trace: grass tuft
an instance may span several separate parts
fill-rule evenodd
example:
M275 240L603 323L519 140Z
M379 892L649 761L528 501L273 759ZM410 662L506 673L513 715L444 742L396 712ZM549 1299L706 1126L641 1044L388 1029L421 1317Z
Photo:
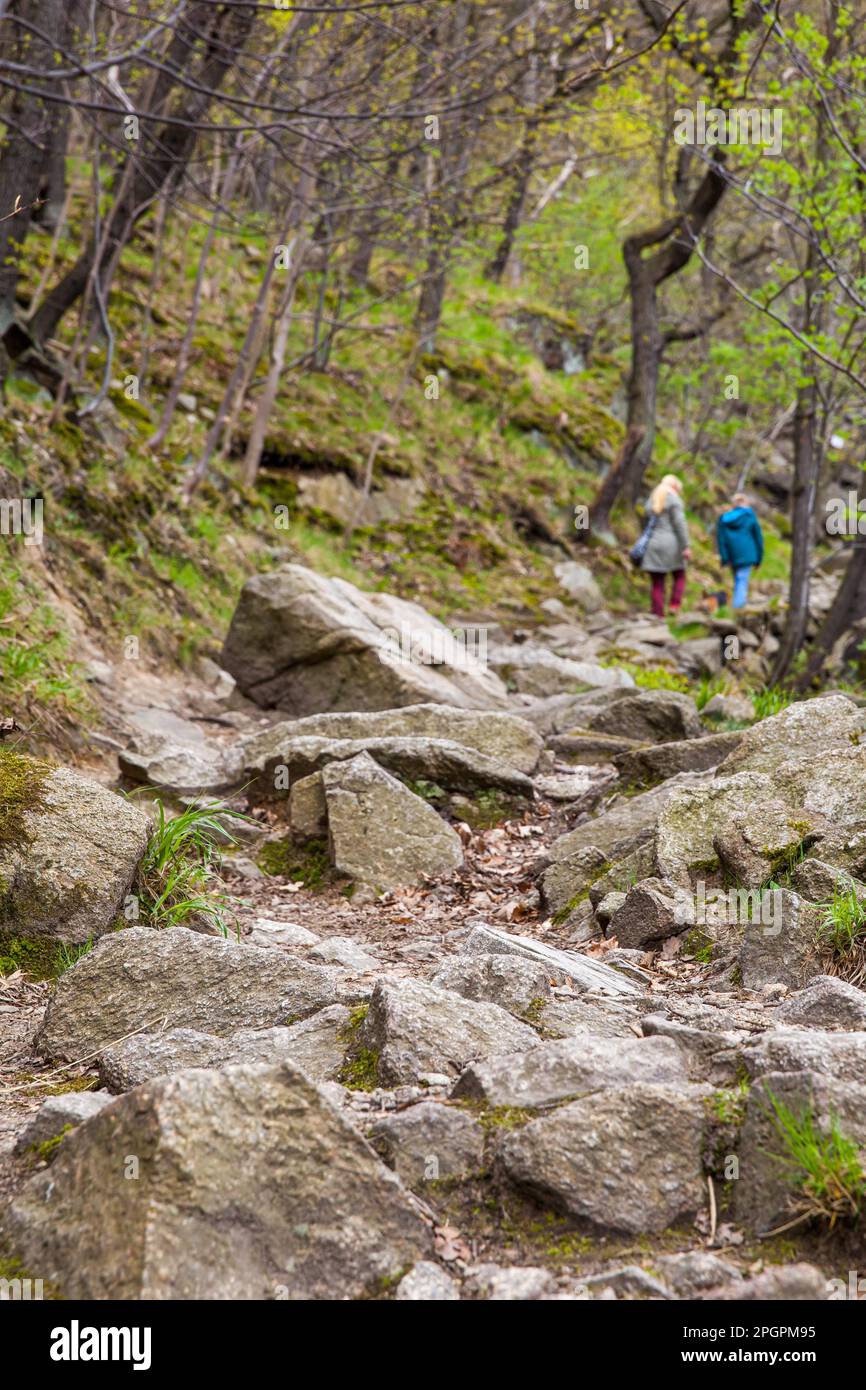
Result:
M181 924L196 916L202 916L227 936L231 898L209 891L208 884L221 859L219 845L227 841L233 845L237 843L225 823L226 817L237 815L221 803L194 804L175 817L169 817L162 802L157 800L157 824L148 844L139 869L138 882L140 906L147 923L157 929Z
M771 686L758 690L749 692L755 711L755 722L777 715L790 705L794 697L792 692L777 686Z
M858 1219L866 1195L866 1175L863 1171L860 1148L842 1133L836 1119L832 1117L829 1130L819 1130L813 1112L806 1106L796 1113L768 1090L775 1129L783 1151L772 1155L787 1171L796 1193L793 1203L796 1214L802 1219L824 1220L831 1230L838 1221Z
M821 905L822 915L816 934L816 944L823 963L824 973L834 974L859 986L866 978L866 909L852 886L849 890L836 889L832 901Z

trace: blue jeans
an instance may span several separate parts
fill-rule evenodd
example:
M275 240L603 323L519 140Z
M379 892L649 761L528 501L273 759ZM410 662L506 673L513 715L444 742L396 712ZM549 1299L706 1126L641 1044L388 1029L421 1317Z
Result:
M733 608L741 608L748 602L748 591L750 575L752 566L749 565L733 569L734 580L734 589L732 603Z

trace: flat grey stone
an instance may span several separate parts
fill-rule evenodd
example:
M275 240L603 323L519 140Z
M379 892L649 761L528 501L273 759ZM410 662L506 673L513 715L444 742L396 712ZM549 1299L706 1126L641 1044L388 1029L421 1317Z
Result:
M551 978L557 978L562 982L570 979L580 989L615 995L632 995L638 992L635 986L620 973L584 955L559 949L528 937L506 932L483 923L476 923L466 943L465 951L475 953L512 953L541 963L552 972Z
M340 936L324 937L309 953L309 959L336 964L356 973L364 973L381 968L381 963L357 942L351 938Z
M586 1035L546 1042L522 1055L489 1058L469 1065L451 1090L454 1097L481 1101L492 1107L541 1108L574 1096L640 1082L666 1086L686 1085L688 1077L681 1051L672 1040L665 1038L605 1038Z
M226 1037L205 1034L189 1029L175 1029L164 1032L138 1034L105 1050L99 1058L99 1074L103 1085L115 1095L129 1090L145 1081L193 1067L208 1068L244 1064L294 1062L314 1081L332 1080L341 1069L346 1048L344 1037L350 1021L350 1011L343 1005L332 1005L290 1026L265 1029L242 1029Z

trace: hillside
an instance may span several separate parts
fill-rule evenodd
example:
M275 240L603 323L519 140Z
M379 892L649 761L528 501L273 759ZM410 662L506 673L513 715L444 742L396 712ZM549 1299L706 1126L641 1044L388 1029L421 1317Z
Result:
M415 598L444 620L531 630L544 621L544 601L568 599L553 571L572 559L590 567L610 612L623 616L644 607L644 583L625 555L638 530L628 516L616 522L617 545L583 544L574 520L622 443L623 363L611 353L583 362L579 324L552 305L526 302L516 291L491 295L471 282L447 304L441 349L400 381L406 333L398 315L360 314L357 343L335 351L328 371L299 377L277 400L256 487L241 487L234 457L221 462L187 506L178 499L187 468L200 453L231 365L232 318L202 326L179 420L162 455L146 446L157 420L144 398L129 401L118 376L104 405L84 421L48 427L54 403L23 373L8 379L2 455L7 491L44 499L45 544L12 550L3 592L5 710L32 731L34 752L65 736L81 749L75 730L84 725L110 735L110 720L88 678L88 662L133 659L153 674L193 667L198 656L216 658L242 582L249 574L293 559L368 587ZM685 603L691 609L727 582L714 550L713 525L730 487L709 462L690 480L688 502L696 552ZM778 604L787 567L786 519L766 500L763 507L768 555L754 594ZM153 316L168 335L178 287L164 272ZM257 265L244 242L226 267L227 279L254 285ZM582 363L576 371L544 366L545 344L552 343ZM170 361L161 380L158 344L153 344L150 391L158 403L170 380ZM367 461L377 445L369 498L363 498ZM236 427L234 454L243 454L244 415ZM438 398L426 399L435 376Z
M861 21L849 7L622 3L588 14L459 0L439 13L408 0L301 7L215 0L122 7L13 0L0 20L0 1297L161 1304L311 1302L568 1301L637 1305L818 1302L847 1298L862 1250L866 1175L866 558L858 493L864 439Z

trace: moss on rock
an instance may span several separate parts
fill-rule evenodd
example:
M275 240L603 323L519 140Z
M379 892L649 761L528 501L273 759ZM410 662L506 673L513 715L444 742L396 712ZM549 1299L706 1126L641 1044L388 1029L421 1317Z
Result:
M0 748L0 851L28 844L31 838L27 830L26 815L44 809L44 789L45 781L51 769L48 763L18 753L10 749Z
M68 948L64 943L48 937L32 938L14 934L0 932L0 976L11 974L19 970L35 979L55 979L69 966ZM3 915L3 896L0 892L0 915Z

